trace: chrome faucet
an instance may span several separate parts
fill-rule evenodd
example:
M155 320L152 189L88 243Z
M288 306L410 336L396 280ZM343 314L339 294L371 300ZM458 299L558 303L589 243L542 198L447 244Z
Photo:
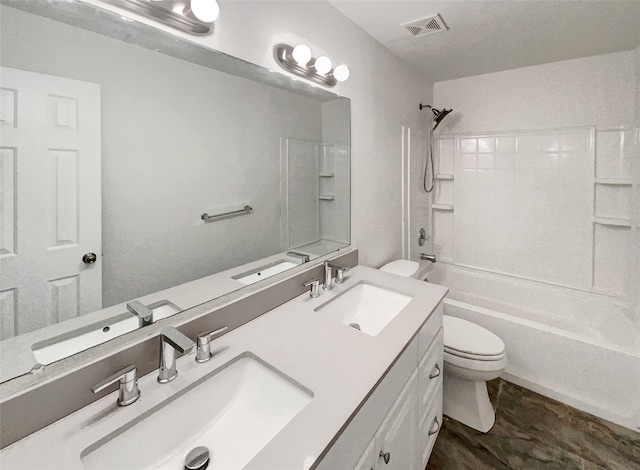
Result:
M336 283L341 285L344 281L344 273L350 269L350 267L345 266L331 263L327 261L324 264L324 277L323 290L331 290L333 286L332 285L332 269L336 269Z
M228 326L224 326L213 331L198 334L197 339L196 358L196 362L203 363L209 361L213 356L210 349L210 342L217 337L221 335L228 330Z
M431 255L422 253L420 256L422 260L426 260L432 262L432 263L436 263L437 260L435 255Z
M301 260L301 264L303 264L310 261L310 256L306 254L293 251L291 251L286 253L288 257L289 256L295 258L297 258Z
M94 394L102 391L114 383L119 382L119 392L117 402L117 406L127 406L137 401L141 394L137 382L137 370L135 365L129 365L106 379L90 388Z
M176 350L183 354L189 354L193 352L196 345L193 341L173 327L166 327L161 330L160 339L159 370L159 374L157 379L159 383L167 383L173 380L177 377L178 373L176 366L175 354Z
M153 322L153 311L148 307L144 305L139 301L135 300L126 304L128 310L133 314L139 318L140 327L151 325Z

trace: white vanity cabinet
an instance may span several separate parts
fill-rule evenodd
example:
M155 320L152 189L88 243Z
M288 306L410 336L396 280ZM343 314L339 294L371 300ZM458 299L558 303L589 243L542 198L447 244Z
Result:
M416 468L418 425L418 409L418 388L417 371L415 371L376 434L376 440L377 467L373 468L389 470L402 470Z
M359 470L421 470L425 468L442 423L442 392L443 350L442 305L439 306L385 376L329 450L317 467L321 470L350 469Z

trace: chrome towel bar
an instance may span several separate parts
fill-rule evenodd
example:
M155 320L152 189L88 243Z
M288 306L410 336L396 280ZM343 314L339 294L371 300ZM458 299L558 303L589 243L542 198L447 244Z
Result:
M208 213L204 213L201 215L201 219L206 222L235 216L238 215L242 215L251 213L253 209L250 205L243 205L245 206L241 209L225 212L217 214L209 215Z

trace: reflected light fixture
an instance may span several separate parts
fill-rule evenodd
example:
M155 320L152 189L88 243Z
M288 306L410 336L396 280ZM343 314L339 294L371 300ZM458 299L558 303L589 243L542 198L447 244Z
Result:
M210 34L213 29L213 22L219 17L219 6L216 0L105 0L108 2L160 22L184 32L195 35L203 35Z
M350 75L350 69L345 65L339 65L334 68L331 59L326 56L313 57L309 46L303 44L299 44L294 47L284 44L279 44L274 47L275 58L279 65L284 69L294 74L320 84L331 87L335 86L339 82L346 81Z

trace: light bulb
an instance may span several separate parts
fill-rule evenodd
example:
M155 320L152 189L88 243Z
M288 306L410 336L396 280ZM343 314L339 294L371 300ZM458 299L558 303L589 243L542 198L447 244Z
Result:
M307 45L303 44L299 44L293 48L292 55L293 59L300 65L303 66L307 64L310 60L312 56L311 50Z
M319 74L325 74L329 72L331 70L332 66L331 60L328 57L324 56L319 56L315 61L314 67Z
M339 65L333 70L333 75L337 81L342 82L346 81L350 76L350 71L348 67L346 65L342 64L343 65Z
M190 0L190 7L191 11L196 18L201 21L205 23L213 23L217 18L219 14L219 8L218 3L214 0Z

